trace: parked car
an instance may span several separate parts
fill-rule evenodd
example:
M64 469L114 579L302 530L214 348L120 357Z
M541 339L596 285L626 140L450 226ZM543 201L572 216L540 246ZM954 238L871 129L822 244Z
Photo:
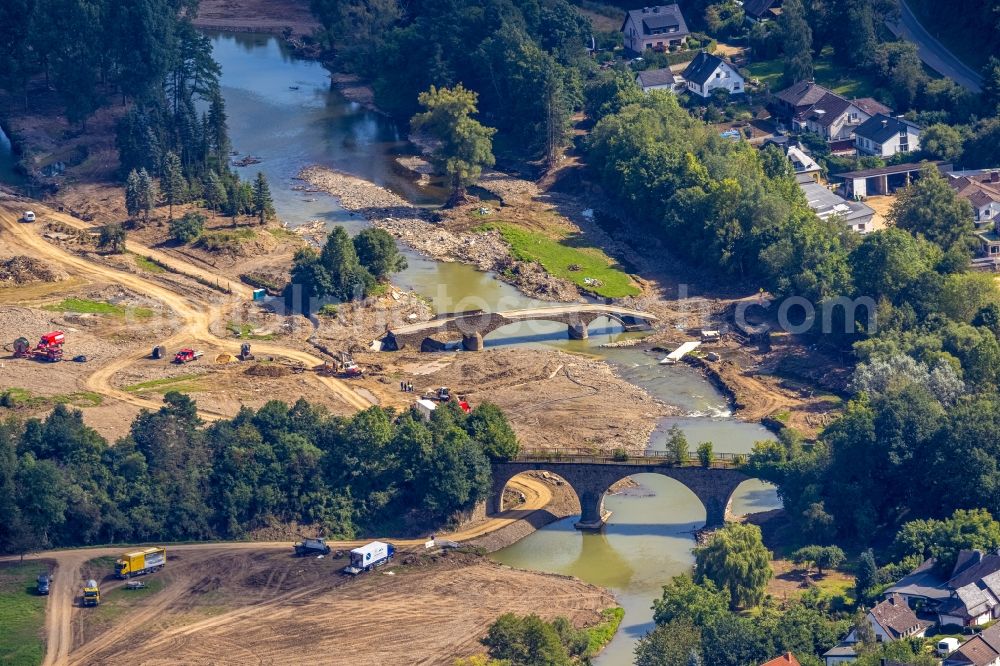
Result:
M48 595L50 590L50 583L51 577L47 574L40 574L37 579L37 593L40 595Z
M33 211L25 211L22 217L22 221L28 223L35 222L36 216Z

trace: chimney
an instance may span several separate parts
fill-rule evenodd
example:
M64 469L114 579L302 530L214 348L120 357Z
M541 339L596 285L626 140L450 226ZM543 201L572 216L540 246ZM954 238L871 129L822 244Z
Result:
M888 126L888 119L883 118L881 122L882 123L882 127L885 128Z

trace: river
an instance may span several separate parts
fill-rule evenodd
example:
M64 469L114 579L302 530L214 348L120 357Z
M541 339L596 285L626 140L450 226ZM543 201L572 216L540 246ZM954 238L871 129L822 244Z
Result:
M345 226L354 233L365 225L364 220L340 208L332 197L293 191L294 176L307 164L326 165L372 180L423 206L440 203L444 193L419 187L409 172L399 166L395 158L413 153L403 130L385 117L344 99L330 84L328 73L319 63L292 58L277 40L263 35L212 34L215 56L222 67L222 83L233 144L241 153L261 157L262 163L239 170L245 178L260 170L268 176L279 216L292 226L316 219ZM574 517L559 521L494 554L496 560L515 566L574 575L612 590L627 613L621 630L597 661L600 666L628 666L636 640L652 626L650 605L670 577L690 570L693 560L694 530L704 524L705 512L693 493L669 478L648 474L635 477L641 487L607 498L606 507L614 513L603 532L586 534L573 530ZM654 356L637 349L602 349L597 345L631 336L610 320L593 323L588 341L568 341L564 325L542 322L506 327L487 337L486 345L542 345L598 355L617 366L621 376L680 409L688 416L662 420L651 438L650 447L664 449L667 429L675 423L683 429L694 447L700 441L713 441L717 451L748 452L755 441L772 437L764 427L731 419L726 399L699 373L685 365L660 366ZM432 261L406 250L409 268L394 277L394 282L428 297L439 312L481 308L494 310L524 307L538 303L492 275L461 264ZM741 485L733 502L733 513L741 514L780 507L774 489L754 480Z

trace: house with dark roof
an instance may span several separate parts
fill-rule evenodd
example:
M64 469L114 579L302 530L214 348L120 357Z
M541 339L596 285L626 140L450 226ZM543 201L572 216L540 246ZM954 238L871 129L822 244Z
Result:
M924 612L936 613L938 625L979 626L1000 618L1000 553L984 553L979 550L962 550L951 573L946 579L936 570L934 558L929 559L886 591L887 596L901 596L912 606L922 608Z
M1000 624L991 627L967 641L946 657L941 666L1000 666Z
M780 9L782 4L782 0L744 0L743 5L744 13L747 21L752 22L756 22L775 19L780 15Z
M919 619L901 595L891 595L870 610L866 617L872 627L877 642L891 642L906 638L923 636L932 623ZM838 645L824 653L824 661L829 666L854 662L858 658L855 647L858 641L855 630L852 630Z
M684 71L682 75L687 84L688 91L704 98L710 97L715 89L725 89L730 95L743 94L745 83L744 79L735 66L717 56L701 50Z
M879 113L864 122L855 129L855 145L859 153L887 157L902 153L920 150L920 127L900 117L893 117Z
M994 223L1000 216L1000 170L980 170L964 172L954 172L949 175L949 184L958 196L969 201L974 210L974 223L977 228L983 227L992 222Z
M842 144L839 147L853 150L854 135L856 128L876 114L890 114L892 110L871 98L864 98L849 100L813 82L802 81L775 94L773 99L776 113L796 131L806 131L818 134L831 144Z
M636 78L636 82L644 92L648 92L652 90L664 90L675 93L679 93L686 89L686 85L684 79L679 75L674 74L669 67L660 69L652 69L639 72Z
M824 220L833 217L837 217L851 230L864 234L873 230L872 223L875 211L867 205L858 201L846 200L815 181L810 175L801 174L797 176L799 186L805 195L808 205L816 214L819 218Z
M624 46L633 52L640 54L647 49L662 51L682 46L690 33L679 6L674 4L645 7L627 12L621 29L624 39Z

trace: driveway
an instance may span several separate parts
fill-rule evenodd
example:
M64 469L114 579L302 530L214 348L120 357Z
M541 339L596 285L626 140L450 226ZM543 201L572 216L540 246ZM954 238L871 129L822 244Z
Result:
M920 59L929 67L945 77L951 79L963 87L975 93L981 92L982 78L977 72L963 63L949 51L922 26L904 0L900 0L901 17L899 23L887 22L887 26L897 37L913 42L917 45Z

